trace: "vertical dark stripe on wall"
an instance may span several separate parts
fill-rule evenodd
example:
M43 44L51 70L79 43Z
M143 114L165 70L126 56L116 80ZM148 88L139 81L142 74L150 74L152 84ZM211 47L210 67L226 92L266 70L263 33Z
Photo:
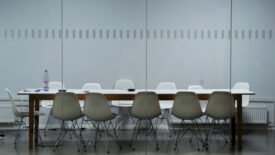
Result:
M96 31L97 30L93 29L93 39L96 39Z
M11 37L13 40L14 36L14 31L15 30L11 29Z
M116 30L113 30L113 39L116 39Z
M211 39L211 30L208 30L208 39Z
M249 30L248 33L248 39L251 39L252 37L252 30Z
M86 39L89 39L89 30L87 28L85 32L86 34Z
M119 33L120 39L123 39L123 30L121 29Z
M157 37L157 31L155 29L153 32L153 38L156 39Z
M242 30L241 35L242 39L245 39L245 30Z
M106 30L106 39L109 39L109 30Z
M224 39L224 30L221 30L221 39Z
M82 39L82 30L80 28L79 33L79 39Z
M265 39L265 30L262 30L262 39Z
M136 30L133 30L133 38L136 39Z
M170 30L167 30L167 39L170 39Z
M18 38L19 40L21 37L21 30L19 29L17 30Z
M177 39L177 30L174 30L174 39Z
M238 39L238 31L237 30L233 31L235 32L234 35L235 39Z
M255 30L255 39L258 39L258 30Z
M218 37L218 31L216 29L214 32L214 38L217 39Z
M127 30L126 33L127 40L128 39L130 38L130 30Z
M53 35L51 35L53 40L54 38L55 40L55 29L54 31L53 29L51 34Z
M28 31L29 30L25 29L25 39L28 39Z
M140 30L140 39L143 39L143 30Z
M31 34L31 38L34 39L35 39L35 31L36 30L32 29Z
M42 35L42 30L40 28L38 31L38 38L41 39Z

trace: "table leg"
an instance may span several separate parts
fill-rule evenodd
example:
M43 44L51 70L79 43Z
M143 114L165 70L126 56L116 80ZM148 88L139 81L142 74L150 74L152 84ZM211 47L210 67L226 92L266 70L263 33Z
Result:
M237 100L237 128L238 144L238 150L241 151L242 149L242 95L238 95Z
M33 125L34 109L34 96L30 95L29 98L29 150L32 150L33 148Z
M35 143L37 146L38 142L38 138L39 124L39 115L36 115L35 118ZM39 99L35 99L35 111L39 111Z
M231 134L232 148L235 146L236 140L236 127L235 122L236 118L235 120L236 117L232 117L234 118L231 118Z

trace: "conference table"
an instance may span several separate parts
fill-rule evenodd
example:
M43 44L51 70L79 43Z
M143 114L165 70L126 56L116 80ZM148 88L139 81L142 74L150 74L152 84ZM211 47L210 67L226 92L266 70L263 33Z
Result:
M232 89L207 89L191 90L185 89L167 90L145 89L137 89L134 91L123 90L113 89L91 90L87 91L88 90L74 89L67 89L66 92L72 92L76 94L79 100L84 100L86 92L98 92L104 94L107 100L133 100L138 92L143 91L151 91L156 92L160 100L173 100L177 92L195 92L198 96L199 100L208 100L211 94L215 91L224 91L231 92L232 95L237 104L237 147L240 152L242 149L242 95L255 95L255 93L251 91L246 90ZM51 89L49 91L45 91L40 89L23 89L16 94L21 95L25 95L29 96L29 114L30 112L29 121L29 150L32 150L34 141L33 138L35 139L35 145L39 144L38 143L38 134L39 116L34 116L34 111L39 111L39 104L41 100L54 100L55 95L59 91ZM235 127L236 129L235 121L235 117L231 118L232 136L232 143L234 147L236 141L235 137ZM35 134L32 133L35 132Z

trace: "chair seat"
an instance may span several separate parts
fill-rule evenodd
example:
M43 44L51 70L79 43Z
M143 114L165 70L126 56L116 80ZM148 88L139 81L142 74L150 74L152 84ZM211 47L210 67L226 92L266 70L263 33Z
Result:
M172 109L173 105L173 101L159 101L160 107L161 110L170 109Z
M44 100L46 101L42 101L41 104L42 107L45 108L51 109L53 105L53 101Z
M19 112L19 114L20 116L18 117L29 117L30 114L31 113L27 112L21 111L23 112ZM40 111L34 111L34 116L41 116L46 114Z
M119 107L132 107L133 103L133 101L129 101L125 100L127 101L112 101L111 104L112 106Z
M119 116L120 115L118 115L114 113L112 113L112 115L107 116L99 118L94 118L92 119L88 117L90 120L94 121L103 122L112 120Z

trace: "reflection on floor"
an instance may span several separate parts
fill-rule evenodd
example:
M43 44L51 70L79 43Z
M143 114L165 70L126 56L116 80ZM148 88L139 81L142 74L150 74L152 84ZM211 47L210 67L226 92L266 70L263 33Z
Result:
M118 146L111 141L110 148L110 154L120 154L124 155L131 154L152 154L152 155L156 154L160 155L163 154L167 155L182 154L228 154L257 155L262 154L275 155L275 131L259 130L251 130L245 133L243 137L243 152L233 151L230 150L230 145L224 145L223 139L218 139L213 142L210 146L208 151L204 150L198 152L194 143L194 147L189 143L188 138L180 143L177 151L173 151L174 140L170 138L166 131L159 131L158 137L160 146L160 150L158 151L155 150L154 143L148 138L147 140L145 136L145 138L135 144L136 148L136 151L132 151L129 147L129 141L132 130L122 130L119 134L120 139L123 149L119 150ZM58 155L62 154L66 155L75 154L106 154L104 143L101 139L96 150L94 150L92 146L88 146L87 153L82 150L78 153L74 143L72 143L70 139L66 138L64 143L60 146L56 152L53 152L53 147L36 147L33 152L29 152L28 148L27 131L23 131L21 136L18 142L17 148L15 150L13 143L15 132L13 131L6 131L4 139L0 139L0 155L19 155L30 154L45 155L54 154ZM47 137L43 137L44 143L47 145L53 145L56 139L57 134L58 130L49 131L49 132ZM87 140L91 131L84 129L83 134L84 139Z

